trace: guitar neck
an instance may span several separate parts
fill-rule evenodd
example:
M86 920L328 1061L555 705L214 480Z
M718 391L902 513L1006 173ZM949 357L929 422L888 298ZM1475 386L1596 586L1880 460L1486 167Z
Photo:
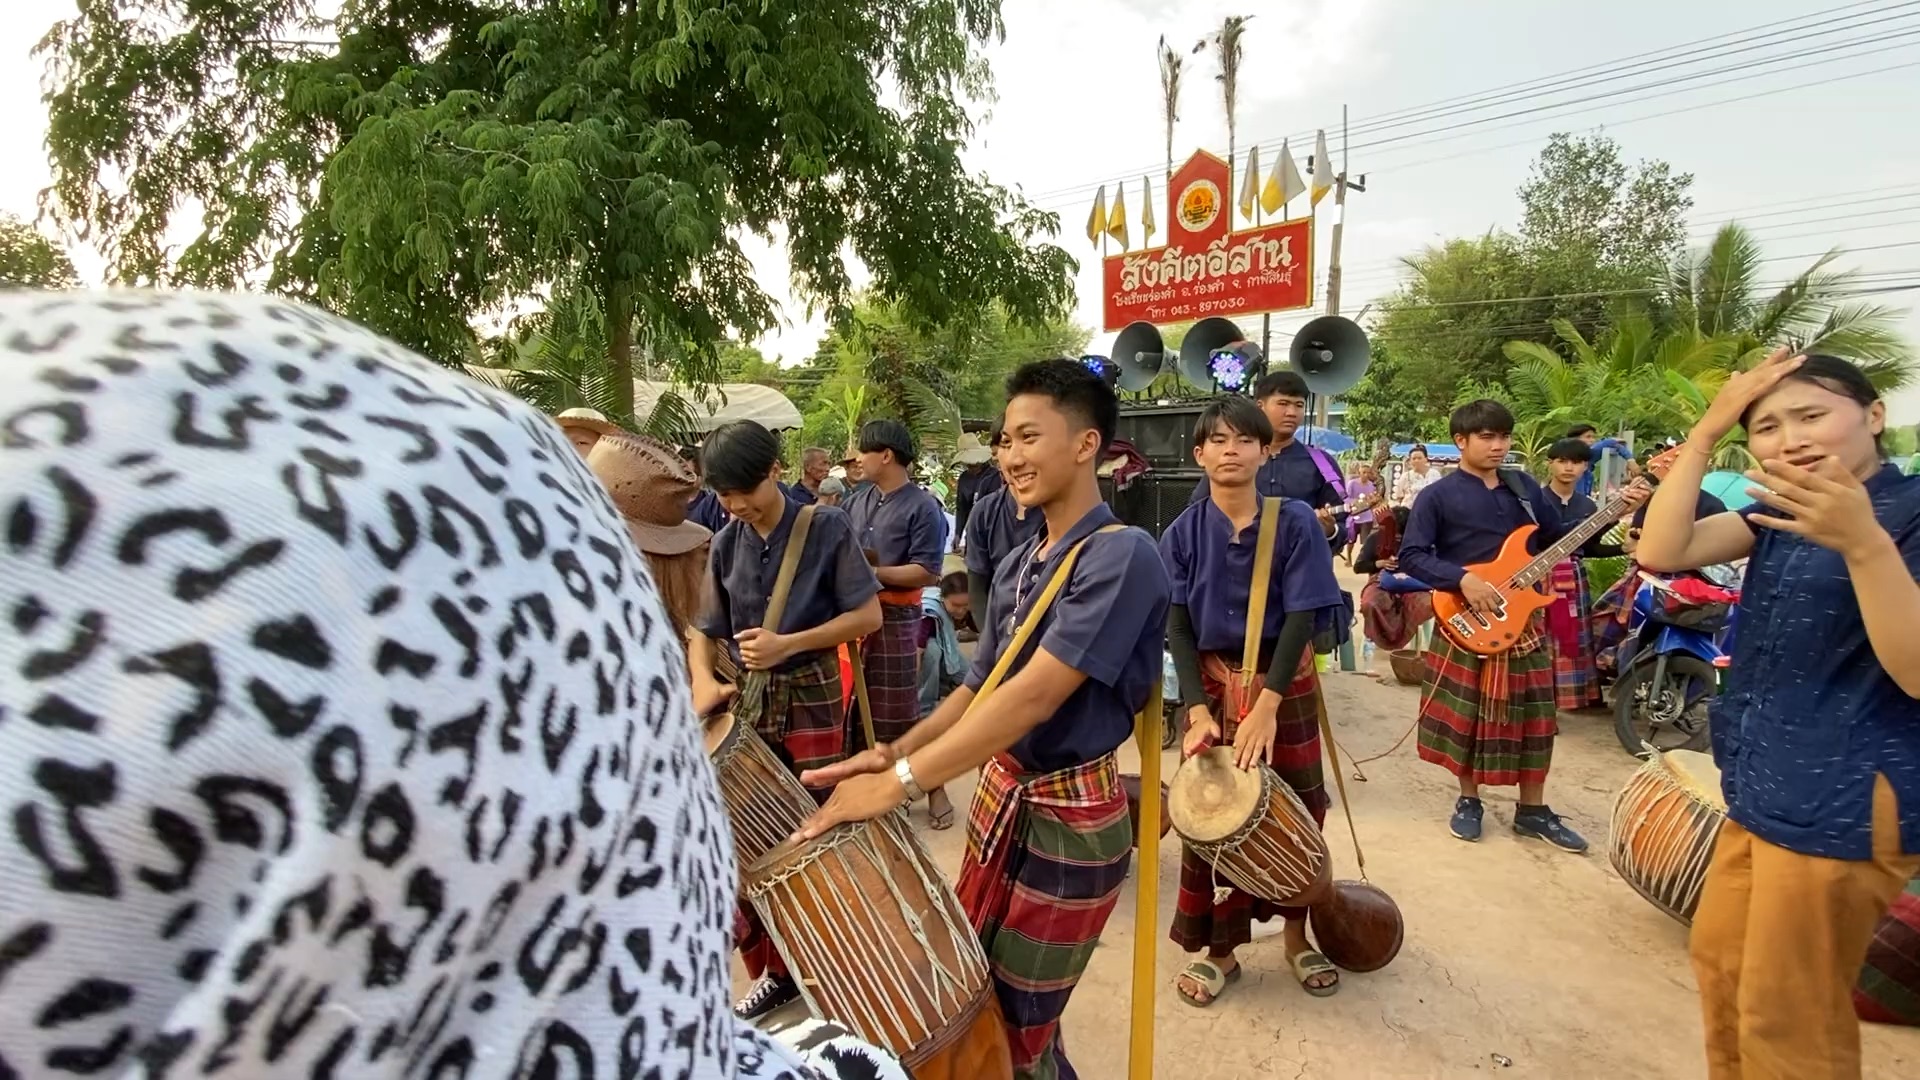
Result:
M1617 494L1595 513L1533 559L1513 577L1513 586L1528 589L1545 578L1557 564L1566 559L1593 537L1615 524L1628 504L1624 494Z

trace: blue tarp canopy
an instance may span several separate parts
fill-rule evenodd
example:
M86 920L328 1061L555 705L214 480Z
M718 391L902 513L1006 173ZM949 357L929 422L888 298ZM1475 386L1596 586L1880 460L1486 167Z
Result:
M1417 445L1423 445L1430 460L1459 461L1459 450L1453 443L1429 443L1421 444L1407 443L1393 446L1391 453L1394 458L1403 459Z
M1701 490L1718 497L1730 510L1739 510L1755 502L1745 491L1753 482L1739 472L1720 470L1708 474L1702 481Z
M1307 445L1320 448L1335 454L1347 453L1358 445L1352 437L1343 433L1315 425L1304 425L1296 431L1296 439Z

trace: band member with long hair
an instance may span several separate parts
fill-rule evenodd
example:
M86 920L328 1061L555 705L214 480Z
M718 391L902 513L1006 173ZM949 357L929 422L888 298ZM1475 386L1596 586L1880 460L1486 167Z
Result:
M1850 995L1878 920L1920 866L1920 592L1920 479L1901 476L1880 451L1887 410L1870 382L1854 363L1828 355L1800 356L1784 348L1753 369L1731 377L1695 427L1651 503L1637 555L1650 570L1675 571L1748 558L1728 686L1713 715L1712 738L1728 809L1692 928L1691 953L1703 1001L1709 1074L1717 1080L1860 1076L1859 1030ZM1717 443L1738 424L1761 467L1749 473L1755 506L1695 521L1695 498Z
M981 768L957 891L985 947L1019 1078L1073 1078L1058 1022L1120 894L1134 837L1115 755L1161 675L1169 585L1153 540L1141 529L1124 527L1100 496L1096 468L1117 424L1118 399L1100 377L1074 360L1028 363L1009 377L1003 464L1015 499L1045 515L1046 529L999 566L973 664L964 685L899 741L802 778L809 784L839 782L831 798L802 832L815 837L837 822L875 818L917 797L917 792ZM1006 677L981 709L969 709L1057 572L1071 565L1062 587L1034 623L1022 652L1008 656Z
M1161 536L1160 550L1170 581L1169 640L1188 717L1183 756L1191 756L1224 739L1231 744L1241 769L1269 765L1298 795L1319 824L1331 802L1325 792L1318 718L1322 704L1311 644L1317 626L1344 610L1331 552L1312 506L1298 500L1282 499L1268 571L1258 673L1242 671L1262 515L1268 511L1254 484L1273 431L1265 415L1247 398L1225 395L1206 406L1193 430L1193 458L1208 475L1209 499L1188 506ZM1327 997L1338 990L1338 969L1308 943L1305 908L1285 908L1230 886L1216 894L1217 872L1202 855L1183 847L1178 902L1169 937L1189 953L1207 951L1176 978L1176 991L1187 1004L1206 1008L1242 973L1234 952L1251 941L1252 922L1283 918L1285 957L1307 994Z
M867 484L853 493L844 503L857 542L875 568L881 587L883 626L861 643L861 654L875 740L888 744L901 738L919 720L919 634L923 588L939 583L945 547L945 512L937 498L910 478L916 456L913 437L903 422L877 419L862 426L859 435L859 465ZM927 798L932 828L949 829L955 813L943 787L930 787Z
M843 760L849 742L836 648L873 631L880 625L879 584L858 546L844 512L816 505L777 628L763 627L779 573L802 506L781 489L778 439L760 424L744 420L722 425L707 438L702 452L706 482L729 517L712 542L704 605L689 646L695 708L703 717L735 695L737 688L720 684L713 675L719 649L726 649L746 675L733 702L734 721L751 726L780 760L796 773ZM743 961L756 984L735 1008L744 1019L760 1017L796 998L799 992L755 918L743 905L736 925Z

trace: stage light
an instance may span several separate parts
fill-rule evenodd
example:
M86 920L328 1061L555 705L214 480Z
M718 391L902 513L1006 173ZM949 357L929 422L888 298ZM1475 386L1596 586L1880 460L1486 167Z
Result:
M1119 366L1108 357L1095 354L1088 354L1080 357L1079 362L1097 375L1110 389L1117 384L1120 374Z
M1246 341L1239 341L1211 351L1208 358L1208 373L1219 392L1246 393L1263 372L1263 355L1258 346Z

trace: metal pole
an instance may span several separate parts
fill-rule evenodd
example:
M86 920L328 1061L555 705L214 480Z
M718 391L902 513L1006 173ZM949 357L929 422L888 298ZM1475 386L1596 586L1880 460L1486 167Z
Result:
M1340 263L1344 223L1344 209L1347 193L1347 167L1349 163L1348 138L1348 108L1343 104L1342 141L1343 165L1336 177L1336 219L1332 230L1328 278L1327 315L1338 315L1340 311L1342 272ZM1316 395L1315 410L1315 425L1324 428L1327 422L1328 395Z
M1136 897L1128 1069L1129 1080L1153 1080L1155 996L1158 983L1155 961L1160 932L1157 911L1159 880L1159 826L1161 810L1161 780L1163 708L1163 690L1160 679L1155 679L1144 711L1136 717L1136 736L1141 768L1141 807L1136 846Z

